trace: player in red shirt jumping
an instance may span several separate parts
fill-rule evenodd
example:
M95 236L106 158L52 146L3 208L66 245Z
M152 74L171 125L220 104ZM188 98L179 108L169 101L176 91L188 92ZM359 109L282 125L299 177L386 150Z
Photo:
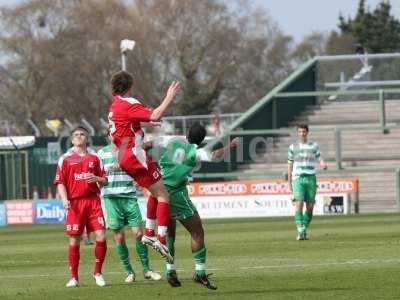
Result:
M72 131L71 135L73 147L59 159L58 165L54 182L63 201L66 212L66 233L69 237L68 260L71 273L71 278L65 287L75 287L79 286L78 270L80 255L79 249L82 234L86 226L88 233L94 231L96 237L95 254L95 269L93 274L95 281L98 286L104 286L105 282L101 271L107 248L106 241L104 221L99 194L100 194L99 185L105 185L107 181L101 162L96 153L87 147L89 135L87 129L79 126Z
M160 171L157 165L146 152L143 147L144 132L141 128L141 122L159 122L174 99L180 90L180 84L174 81L170 86L164 99L160 105L153 110L145 106L138 100L132 97L132 93L133 79L132 75L124 71L119 71L112 76L110 83L113 98L108 118L110 127L110 133L113 142L118 149L118 153L116 153L121 169L131 176L138 185L149 190L153 197L150 197L147 204L147 215L145 233L142 238L142 242L151 246L158 251L169 261L173 260L166 245L167 228L170 216L169 196L162 182ZM156 239L155 234L155 229L156 219L158 226L157 231L158 235Z

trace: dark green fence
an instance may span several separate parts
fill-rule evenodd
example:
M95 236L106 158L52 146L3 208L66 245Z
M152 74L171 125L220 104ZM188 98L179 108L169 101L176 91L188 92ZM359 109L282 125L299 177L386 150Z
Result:
M33 198L33 191L36 190L40 198L55 197L56 191L52 183L54 178L58 159L60 155L66 151L71 146L67 137L61 138L45 137L47 138L37 138L34 146L23 150L16 150L0 151L0 200L21 199L28 199ZM107 144L105 137L92 137L92 147L96 149Z

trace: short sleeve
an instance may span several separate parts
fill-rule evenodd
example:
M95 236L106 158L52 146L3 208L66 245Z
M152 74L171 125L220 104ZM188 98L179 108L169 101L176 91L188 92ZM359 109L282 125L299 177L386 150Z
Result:
M203 148L196 150L196 161L199 162L211 162L212 160L212 153Z
M140 122L150 122L151 120L150 118L153 111L153 110L141 104L134 104L129 106L128 113L129 119L134 120Z
M288 163L293 163L294 161L294 156L293 145L290 145L288 151Z
M64 162L64 157L61 157L58 162L56 173L53 183L54 185L63 184L65 185L66 183L65 169Z

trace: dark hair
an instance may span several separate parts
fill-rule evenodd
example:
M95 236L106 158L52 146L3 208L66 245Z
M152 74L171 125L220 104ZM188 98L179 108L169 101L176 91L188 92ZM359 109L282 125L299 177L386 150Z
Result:
M71 133L71 137L73 135L75 131L80 130L84 131L85 133L86 131L88 138L90 135L90 134L87 128L81 125L79 125L77 126L71 130L70 135Z
M123 95L129 91L132 87L133 83L133 76L129 73L125 71L118 71L112 75L110 82L112 93L114 95Z
M187 140L192 144L200 145L203 141L206 135L206 129L200 123L196 122L189 128L187 135Z
M297 127L297 129L304 129L308 132L309 132L309 128L307 124L298 124Z

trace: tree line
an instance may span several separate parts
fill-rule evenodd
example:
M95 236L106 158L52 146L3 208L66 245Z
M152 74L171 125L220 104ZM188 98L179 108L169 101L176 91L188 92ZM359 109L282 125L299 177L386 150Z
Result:
M365 1L361 0L355 18L339 16L338 30L327 33L313 32L296 45L292 36L284 33L268 13L244 0L231 1L211 0L107 0L27 0L17 6L0 8L0 50L2 57L0 64L0 120L7 120L12 134L26 134L32 131L25 121L30 118L46 133L44 119L60 119L67 118L74 122L84 116L98 131L101 127L100 118L106 118L110 100L108 85L111 74L121 68L120 40L127 38L137 41L135 49L128 53L127 70L134 75L134 94L147 105L154 106L162 99L169 83L173 80L179 80L185 89L170 113L174 115L207 114L215 112L241 112L247 109L302 63L315 55L354 53L354 46L360 44L370 53L398 51L400 40L400 23L392 14L389 1L383 1L372 11L365 7ZM4 128L0 128L1 134L5 134Z

